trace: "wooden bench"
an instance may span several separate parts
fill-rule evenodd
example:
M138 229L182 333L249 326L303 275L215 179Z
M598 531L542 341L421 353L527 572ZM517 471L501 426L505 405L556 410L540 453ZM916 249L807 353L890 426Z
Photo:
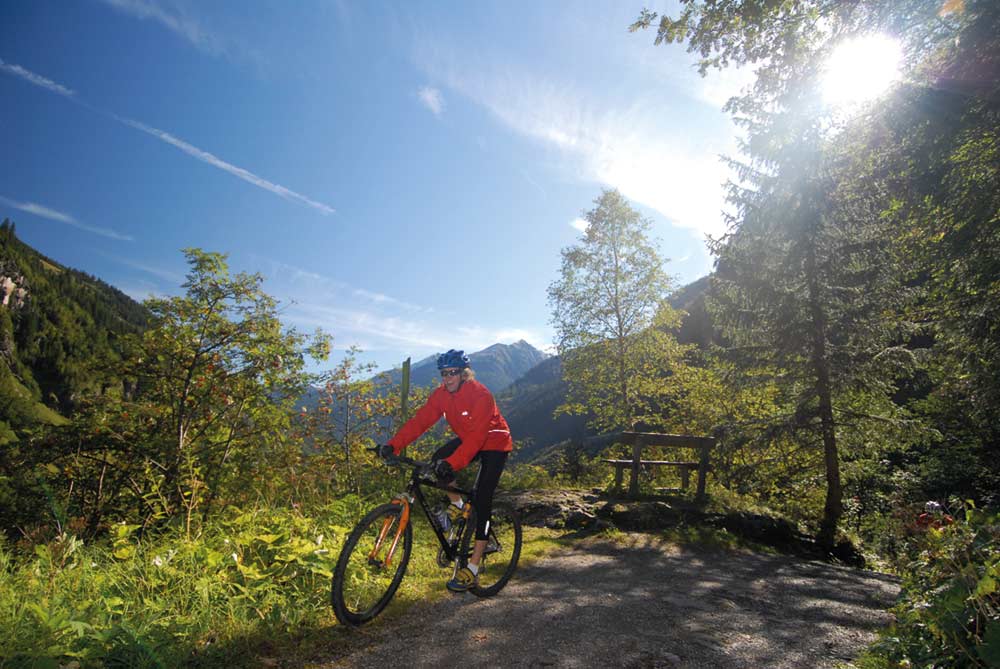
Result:
M639 461L640 468L647 466L674 466L679 468L681 479L681 490L688 490L690 479L690 472L699 468L700 462L688 461L644 460ZM604 459L603 462L614 465L616 469L615 476L615 490L620 491L623 478L623 471L627 468L631 469L633 465L634 460L616 459Z
M716 445L714 438L658 433L620 432L591 438L586 441L592 446L611 445L615 443L628 444L632 445L632 459L609 458L603 461L616 466L614 493L621 493L623 473L626 468L630 468L629 496L634 497L638 496L638 484L639 472L642 466L674 466L680 469L683 490L688 488L691 470L698 470L697 497L702 498L705 494L706 477L709 467L710 450ZM641 456L642 450L645 446L694 449L700 453L698 461L664 460L643 460Z

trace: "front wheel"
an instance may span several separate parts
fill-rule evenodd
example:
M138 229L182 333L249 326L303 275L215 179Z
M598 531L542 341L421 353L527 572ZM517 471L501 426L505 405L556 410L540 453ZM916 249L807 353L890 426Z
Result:
M412 526L408 521L397 541L404 508L400 503L386 503L372 510L356 526L342 548L333 577L331 600L337 618L341 623L356 626L369 621L379 614L389 603L397 590L405 573L412 549Z
M487 548L480 565L477 585L469 590L475 595L481 597L489 597L498 593L507 583L516 569L522 546L522 529L519 515L514 507L504 502L494 502L488 531ZM460 552L463 566L471 554L475 539L475 510L468 519L462 539Z

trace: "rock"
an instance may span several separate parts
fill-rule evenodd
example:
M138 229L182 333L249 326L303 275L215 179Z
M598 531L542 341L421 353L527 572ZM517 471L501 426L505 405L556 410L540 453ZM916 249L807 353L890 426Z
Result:
M668 503L661 501L640 501L636 502L609 502L597 511L600 516L608 520L621 529L638 530L662 529L676 525L683 517L683 513L675 509Z
M577 530L590 528L597 523L597 513L594 505L598 496L583 491L567 490L529 490L501 493L498 497L510 503L520 512L522 521L525 525L560 529Z
M595 523L597 519L596 514L579 508L575 508L570 510L567 514L565 520L565 527L568 529L583 529L588 527Z

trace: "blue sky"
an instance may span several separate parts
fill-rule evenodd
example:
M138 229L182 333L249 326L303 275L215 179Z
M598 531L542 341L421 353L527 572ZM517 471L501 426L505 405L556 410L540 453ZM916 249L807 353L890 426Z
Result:
M721 232L725 169L717 156L735 153L735 130L720 105L744 83L739 74L698 76L682 47L653 47L653 32L630 34L626 29L644 7L670 9L670 3L588 2L197 2L182 0L7 0L0 8L0 216L15 220L20 238L60 262L98 276L136 298L178 293L186 267L180 249L191 246L228 253L232 270L262 272L266 290L283 301L286 322L308 332L318 326L333 335L338 350L355 344L383 368L453 347L473 350L522 338L541 348L552 344L546 288L557 277L561 250L578 239L575 223L606 187L617 187L648 218L679 285L711 271L703 235Z

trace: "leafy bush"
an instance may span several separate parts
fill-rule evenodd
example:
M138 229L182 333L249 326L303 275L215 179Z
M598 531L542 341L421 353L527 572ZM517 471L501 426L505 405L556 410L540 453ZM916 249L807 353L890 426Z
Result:
M186 539L178 529L154 540L137 540L135 525L116 525L110 545L87 546L69 534L35 548L33 559L17 563L8 551L0 547L0 615L0 659L5 666L57 666L72 658L86 666L174 666L187 663L200 654L215 652L210 646L224 641L219 635L234 637L261 630L289 630L327 620L329 581L339 549L362 505L357 497L344 497L310 518L292 509L263 508L243 513L232 508L195 539Z
M898 620L873 648L867 666L886 666L881 661L887 661L893 666L936 667L1000 667L1000 592L997 587L1000 580L1000 514L978 511L970 506L963 521L922 528L913 524L903 552L908 560L902 567L903 580L900 600L894 610Z

